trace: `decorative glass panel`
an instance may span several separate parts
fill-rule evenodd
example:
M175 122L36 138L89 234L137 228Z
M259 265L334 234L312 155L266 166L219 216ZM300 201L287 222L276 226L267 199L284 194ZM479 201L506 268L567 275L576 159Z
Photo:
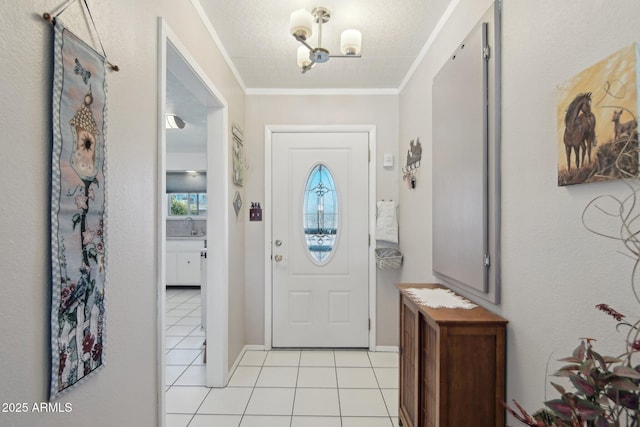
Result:
M303 225L306 245L312 258L317 265L324 265L328 260L335 247L338 229L338 206L336 189L333 176L325 164L317 164L310 173L307 179L303 203Z

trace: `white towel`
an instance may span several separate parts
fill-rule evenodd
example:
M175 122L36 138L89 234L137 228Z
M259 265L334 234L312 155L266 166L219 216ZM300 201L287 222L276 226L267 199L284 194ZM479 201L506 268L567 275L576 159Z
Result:
M378 201L377 204L376 240L381 240L393 243L398 243L398 236L397 207L396 203L393 201Z

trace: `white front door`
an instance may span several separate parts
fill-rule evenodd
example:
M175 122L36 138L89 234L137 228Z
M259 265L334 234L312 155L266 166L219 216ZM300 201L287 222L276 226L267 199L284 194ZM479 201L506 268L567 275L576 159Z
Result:
M274 347L368 347L369 259L368 170L369 152L368 133L357 132L313 133L273 133L272 140L272 342Z

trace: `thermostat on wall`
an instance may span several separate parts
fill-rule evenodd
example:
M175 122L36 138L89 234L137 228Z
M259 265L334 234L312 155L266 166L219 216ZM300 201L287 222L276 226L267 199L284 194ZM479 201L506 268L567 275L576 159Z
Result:
M394 158L393 154L389 153L385 153L383 157L383 167L386 168L393 168L394 164Z

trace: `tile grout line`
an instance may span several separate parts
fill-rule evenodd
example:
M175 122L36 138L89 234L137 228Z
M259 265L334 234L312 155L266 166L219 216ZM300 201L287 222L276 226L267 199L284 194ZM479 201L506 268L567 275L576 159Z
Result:
M296 380L294 388L294 394L293 398L292 403L291 413L289 426L292 427L293 421L294 411L296 398L297 394L298 384L300 372L301 358L302 354L302 350L300 350L298 359Z
M180 308L182 305L188 302L188 300L184 300L186 301L181 301L176 304L176 305L171 307L170 309L168 306L165 315L168 316L172 314L170 312L176 309L182 309L186 310L190 308L192 309L186 314L175 316L173 317L180 317L179 321L183 320L185 317L189 317L191 313L196 310L201 308L200 306L188 307L184 308ZM169 301L167 301L168 305Z
M251 387L251 392L248 399L243 412L241 415L240 420L238 426L239 427L242 425L242 422L246 414L246 410L248 409L249 403L250 403L256 388L258 380L259 380L261 374L264 367L264 364L269 353L267 350L267 354L263 360L260 366L260 370L259 370L252 388ZM236 368L237 371L237 369L240 365L239 364ZM234 373L235 375L235 370Z
M379 379L374 366L373 367L373 362L371 359L370 352L366 351L367 358L371 367L372 372L376 381L377 389L379 392L386 410L387 414L387 416L383 418L388 418L392 426L393 426L393 421L390 416L390 412L387 405L386 401L382 392L382 387L381 387Z
M392 426L394 425L389 408L384 395L382 391L382 388L378 379L378 376L372 362L369 352L367 352L367 356L372 367L372 369L374 376L376 380L376 384L378 385L378 389L382 398L387 414Z
M203 399L198 406L194 412L193 411L192 417L187 426L190 424L198 413L199 410L202 406L204 402L207 398L211 392L212 388L208 388L208 390Z
M190 418L185 427L190 427L188 426L192 423L195 418L197 411L192 414L191 413L191 418ZM205 398L206 400L206 397Z
M338 399L339 418L340 422L340 426L343 427L343 420L341 403L340 394L340 385L338 381L338 377L337 368L338 370L336 355L335 350L332 350L334 366L334 369L336 381L336 387Z
M184 368L180 374L176 377L172 383L168 385L166 384L162 385L166 388L168 386L167 390L176 385L175 384L185 373L188 369L193 364L193 360L187 365L168 365L165 363L164 369L166 370L167 366L184 366ZM174 346L169 349L165 349L167 355L176 348L175 347L190 335L184 335L182 336L174 336L177 338L181 338ZM184 301L177 305L179 305L187 301ZM169 315L165 311L165 316ZM174 322L174 324L170 326L176 326ZM165 334L165 340L167 337ZM165 333L166 335L166 330Z

